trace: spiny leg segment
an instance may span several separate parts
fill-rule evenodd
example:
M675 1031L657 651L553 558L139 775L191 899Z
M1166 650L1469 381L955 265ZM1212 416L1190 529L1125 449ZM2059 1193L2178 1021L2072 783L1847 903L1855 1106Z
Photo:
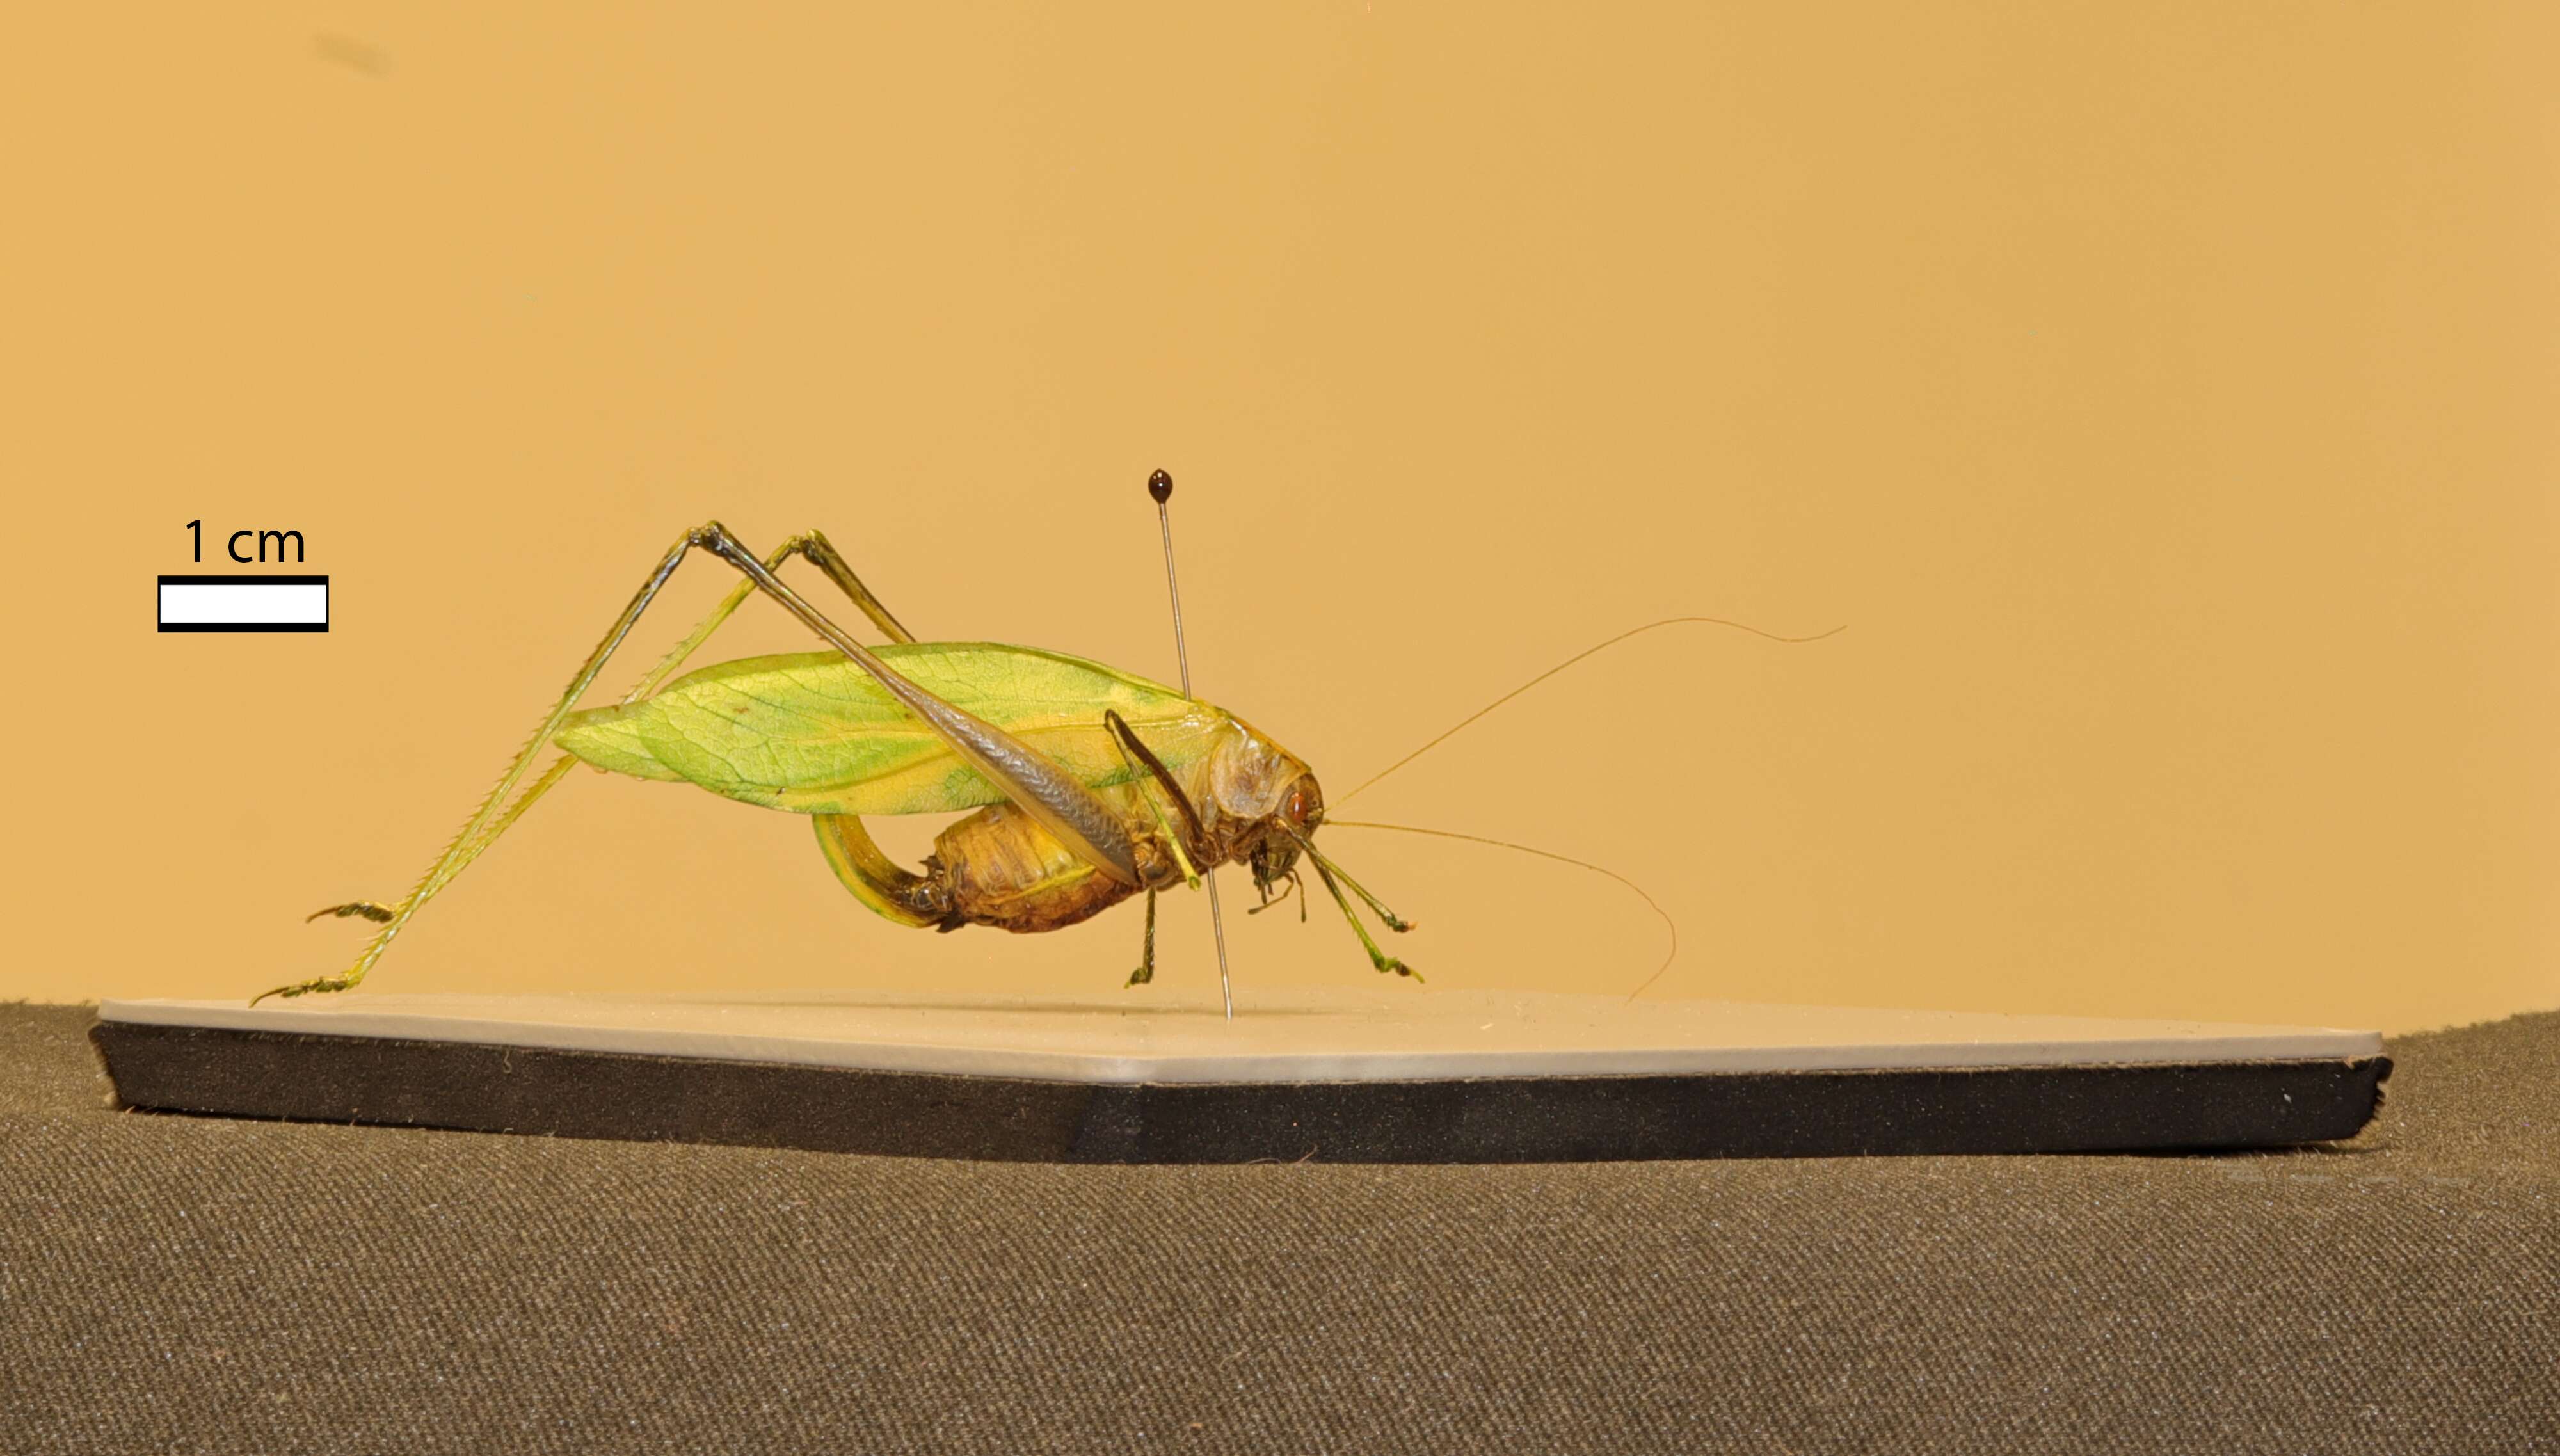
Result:
M1157 890L1151 889L1147 892L1145 927L1141 966L1131 974L1124 984L1124 989L1151 983L1154 975L1155 961L1155 943Z
M373 901L361 900L325 907L305 917L305 923L327 916L342 918L360 917L378 922L387 922L395 917L396 909Z
M1115 710L1105 708L1104 719L1125 763L1135 771L1142 769L1154 777L1180 811L1190 833L1188 839L1167 820L1163 808L1140 787L1138 796L1145 802L1190 888L1199 889L1203 874L1195 862L1195 853L1205 853L1207 838L1200 816L1169 769Z
M566 753L548 767L501 815L491 816L595 678L701 535L689 532L660 562L494 787L409 894L393 906L365 900L324 908L306 919L360 917L385 924L348 972L272 990L251 1001L349 989L361 981L412 914L482 853L538 800L564 777L577 760ZM804 556L833 581L884 635L901 644L915 640L861 579L822 533L813 531L792 537L761 564L768 575L794 556ZM761 584L752 577L737 584L621 699L624 704L637 702L660 688Z
M565 777L578 760L565 753L548 767L504 813L489 824L459 850L449 847L438 871L405 900L389 906L371 900L323 908L305 919L357 917L388 923L413 902L421 905L481 854L536 802ZM796 555L818 566L890 641L904 643L916 640L860 579L822 532L810 531L790 538L766 560L767 569L775 569ZM735 586L619 701L627 705L658 691L757 587L750 579Z
M1314 849L1312 843L1302 840L1309 857L1323 870L1337 878L1370 908L1390 930L1400 933L1410 932L1417 924L1402 918L1338 865L1320 856Z
M1341 885L1350 879L1318 852L1307 836L1291 828L1290 833L1356 932L1378 972L1407 976L1419 981L1424 979L1400 959L1386 955L1379 947L1345 895ZM1412 922L1405 921L1355 884L1354 888L1393 930L1402 931L1412 929Z

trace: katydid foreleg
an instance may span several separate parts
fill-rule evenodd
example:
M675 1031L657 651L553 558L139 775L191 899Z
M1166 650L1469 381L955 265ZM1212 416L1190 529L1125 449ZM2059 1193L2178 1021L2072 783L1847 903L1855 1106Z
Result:
M1337 877L1347 883L1349 879L1319 853L1306 835L1292 829L1291 834L1359 937L1377 971L1422 979L1406 963L1383 952L1354 909ZM1354 889L1376 910L1391 928L1401 931L1412 929L1411 922L1403 921L1367 892L1355 885Z

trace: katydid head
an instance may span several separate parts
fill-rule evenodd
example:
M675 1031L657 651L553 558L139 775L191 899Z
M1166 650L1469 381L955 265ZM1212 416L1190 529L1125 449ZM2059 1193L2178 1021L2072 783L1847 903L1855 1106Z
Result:
M1323 821L1323 794L1313 772L1303 772L1287 786L1278 807L1250 825L1239 856L1250 869L1256 888L1267 899L1272 887L1293 878L1303 843Z
M1201 802L1190 812L1197 826L1212 836L1212 863L1234 860L1249 867L1265 907L1276 902L1270 894L1274 884L1298 885L1297 864L1303 855L1350 921L1378 971L1416 976L1404 962L1381 952L1342 892L1347 886L1396 932L1413 928L1318 851L1310 838L1325 814L1323 791L1309 767L1238 721L1229 720L1237 730L1210 754ZM1147 490L1158 508L1183 693L1192 694L1168 505L1174 484L1169 473L1160 469L1151 473ZM1227 987L1223 932L1216 928L1222 991ZM1214 878L1208 880L1213 928L1218 925ZM1231 993L1226 998L1227 1016L1233 1016Z

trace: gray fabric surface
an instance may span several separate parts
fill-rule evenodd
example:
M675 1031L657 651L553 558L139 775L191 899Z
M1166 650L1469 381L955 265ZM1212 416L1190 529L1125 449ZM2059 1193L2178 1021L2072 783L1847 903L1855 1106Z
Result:
M1797 1161L1539 1167L1051 1168L232 1121L114 1112L84 1036L87 1007L0 1007L0 1452L722 1451L2560 1451L2560 1013L2397 1041L2384 1113L2353 1145L2253 1156Z

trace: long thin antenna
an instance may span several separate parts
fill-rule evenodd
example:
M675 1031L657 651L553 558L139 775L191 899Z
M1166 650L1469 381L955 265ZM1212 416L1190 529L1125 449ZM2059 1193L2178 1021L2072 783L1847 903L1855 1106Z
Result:
M1171 475L1161 468L1152 472L1146 485L1157 507L1163 542L1182 688L1186 698L1193 696L1168 504L1174 487ZM1224 1015L1230 1022L1235 1014L1214 865L1202 871L1210 901Z
M1793 637L1773 633L1745 623L1723 618L1691 615L1664 618L1624 631L1568 658L1502 696L1332 801L1336 809L1471 725L1550 678L1592 656L1632 638L1663 627L1680 624L1703 624L1733 628L1780 643L1801 644L1821 641L1844 631L1846 624L1811 636Z
M1542 849L1494 838L1431 828L1367 821L1327 818L1327 828L1369 829L1430 836L1504 848L1577 867L1612 879L1641 897L1663 921L1670 934L1670 947L1662 964L1628 996L1630 1003L1643 995L1671 966L1679 951L1679 927L1668 911L1635 881L1603 866Z

